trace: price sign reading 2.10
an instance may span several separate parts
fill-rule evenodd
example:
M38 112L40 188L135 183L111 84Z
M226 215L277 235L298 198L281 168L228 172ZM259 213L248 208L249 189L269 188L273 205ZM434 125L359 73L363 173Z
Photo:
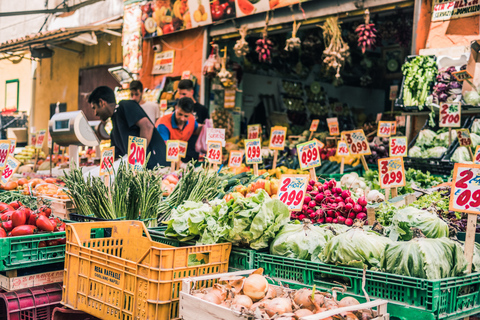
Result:
M249 164L257 164L262 162L261 150L261 146L260 139L252 139L248 140L245 140L245 145L246 163Z
M360 130L346 131L342 132L342 140L346 141L349 147L350 153L354 155L370 155L371 151L369 146L365 135L362 129L358 129Z
M450 196L450 201L449 210L458 212L462 212L476 214L480 214L480 165L476 164L460 164L456 163L454 168L452 188Z
M290 211L301 211L303 204L305 196L306 189L309 177L308 175L282 175L281 177L279 190L278 191L278 197L280 201L287 205Z
M379 180L381 188L394 188L398 187L405 186L405 178L403 158L399 157L392 157L388 158L378 159L379 175Z
M314 140L297 145L297 151L301 169L303 170L307 170L321 165L320 155L317 142Z
M407 156L407 138L405 137L390 137L389 144L389 151L390 157L399 156L403 157Z

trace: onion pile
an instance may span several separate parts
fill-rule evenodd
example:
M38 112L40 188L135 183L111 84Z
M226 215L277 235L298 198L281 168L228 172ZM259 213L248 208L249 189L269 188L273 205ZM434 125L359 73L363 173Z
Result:
M344 224L351 227L356 219L365 221L365 225L369 223L366 221L367 215L367 199L363 196L356 201L352 198L351 192L338 187L335 180L326 181L325 183L318 182L311 180L308 185L303 207L301 212L295 212L291 213L291 219L299 219L297 220L309 219L314 223L331 223Z

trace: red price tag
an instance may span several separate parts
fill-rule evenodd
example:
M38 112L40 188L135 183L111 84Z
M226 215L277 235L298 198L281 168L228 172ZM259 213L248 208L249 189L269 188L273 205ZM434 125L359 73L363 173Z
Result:
M379 180L381 188L394 188L404 186L406 181L405 176L403 158L399 157L392 157L388 158L378 159L379 175Z
M284 127L272 127L271 130L270 141L269 148L273 150L284 150L285 141L286 133L286 128Z
M16 138L9 138L8 140L10 141L9 154L13 155L15 151L16 145Z
M243 151L231 150L230 153L228 166L231 168L237 168L241 167L243 156Z
M472 142L470 136L469 130L467 129L457 129L456 131L460 146L470 147L472 146Z
M133 136L129 136L128 145L128 163L133 166L134 170L141 170L145 164L146 156L146 151L147 139Z
M391 131L392 123L389 121L379 121L378 127L377 130L377 136L382 137L387 137L391 136Z
M407 138L405 137L390 137L389 144L389 153L390 157L398 156L403 157L407 156Z
M177 162L181 159L180 158L179 141L175 140L168 140L167 143L167 150L166 161L169 162Z
M476 164L465 164L455 163L452 184L452 189L450 195L450 199L449 210L452 211L476 214L480 214L480 165Z
M327 123L329 130L329 134L333 136L337 136L340 135L338 120L338 118L327 118Z
M260 126L259 124L255 124L253 125L248 125L247 130L247 136L249 140L254 139L260 138Z
M320 155L317 142L314 140L297 145L297 152L300 164L301 170L307 170L321 165Z
M312 121L309 131L314 132L316 132L319 124L319 119L316 119L312 120Z
M349 150L352 155L370 155L371 151L367 141L367 139L362 129L357 129L359 130L347 131L342 132L342 140L346 142L349 148Z
M339 140L337 146L337 150L336 152L338 156L347 156L350 154L349 151L347 143L345 141Z
M102 150L101 156L100 175L100 176L105 175L111 175L113 172L113 164L115 160L115 147L109 147L111 148L106 148Z
M186 156L187 149L188 145L188 142L183 141L179 141L179 150L180 156L181 158L185 158Z
M46 134L46 130L40 130L37 134L36 145L35 143L36 148L42 148L43 146L44 141Z
M207 156L206 156L209 162L215 164L221 164L222 162L222 147L221 142L217 141L210 141L208 142L207 143Z
M5 168L8 157L9 156L10 142L9 140L0 140L0 169L4 169Z
M441 105L440 110L440 121L439 126L442 127L460 127L461 111L461 106L459 102L457 103L449 104L445 103Z
M5 167L3 170L2 175L0 181L1 184L4 185L8 182L18 169L21 163L12 156L10 154L7 160Z
M251 139L249 140L245 140L245 147L246 163L249 164L257 164L262 162L261 147L260 139Z
M160 103L160 110L162 111L166 111L168 107L168 105L167 100L161 100Z
M286 205L290 211L301 211L303 204L305 196L306 189L309 179L309 175L282 175L281 177L279 190L278 191L278 199Z
M474 158L474 163L476 164L480 164L480 146L477 146L475 151Z

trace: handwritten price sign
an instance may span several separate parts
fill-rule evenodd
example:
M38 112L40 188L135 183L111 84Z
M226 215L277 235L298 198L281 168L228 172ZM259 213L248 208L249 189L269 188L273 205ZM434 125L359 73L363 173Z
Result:
M136 170L141 170L145 164L146 156L146 151L147 139L133 136L129 136L128 145L128 163Z
M407 138L405 137L391 137L389 141L389 153L390 157L393 157L398 156L403 157L407 156Z
M286 128L284 127L272 127L271 132L270 139L269 148L273 150L284 150L285 141L286 135Z
M378 127L377 130L377 136L382 137L390 137L391 135L392 123L389 121L379 121Z
M370 155L371 153L370 148L368 144L367 139L362 129L357 129L359 130L347 131L342 132L342 140L346 141L349 148L350 153L354 155Z
M452 190L450 194L450 199L449 210L452 211L476 214L480 214L480 165L476 164L462 164L456 163L454 167Z
M463 81L472 79L474 77L466 70L460 70L462 71L453 72L452 74L457 80L458 81L463 82Z
M336 136L340 135L338 120L338 118L327 118L327 123L329 130L329 134L332 136Z
M280 182L280 187L278 191L278 197L280 201L287 205L290 211L301 211L303 206L304 198L309 177L308 175L282 175Z
M399 157L392 157L388 158L378 159L379 175L379 180L381 188L394 188L398 187L405 186L405 178L403 158Z
M337 150L336 152L338 156L347 156L349 155L349 151L347 143L345 141L339 140L337 146Z
M472 142L470 136L469 130L467 129L458 129L457 131L456 129L457 135L457 136L460 146L470 147L472 146Z
M40 130L37 134L36 142L35 146L37 147L35 148L42 148L45 138L46 134L46 130Z
M179 150L180 156L181 158L185 158L186 156L187 149L188 145L188 142L183 141L179 141Z
M307 170L321 165L320 155L317 142L314 140L297 145L297 151L301 169L303 170Z
M9 156L10 142L9 140L0 140L0 169L2 170L5 168L8 157Z
M442 127L460 127L461 111L461 107L459 101L458 103L450 104L445 103L441 105L440 112L440 121L439 126Z
M316 120L312 120L312 121L309 131L314 132L316 132L319 124L319 119L314 119Z
M262 163L261 148L261 146L260 139L252 139L248 140L245 140L245 147L246 163L249 164L255 164Z
M207 142L207 158L210 163L217 164L221 164L222 162L222 147L221 142L217 141L211 141Z
M391 121L391 135L395 135L396 133L397 124L396 121Z
M8 159L7 159L5 168L3 170L2 175L0 181L1 184L4 185L7 183L16 172L21 164L20 161L16 160L13 156L9 155Z
M206 142L211 141L217 141L221 142L223 147L225 147L225 129L207 128Z
M16 146L16 142L17 142L16 138L10 138L8 139L10 143L9 152L12 156L14 154Z
M312 139L316 142L319 149L323 149L325 145L324 144L324 143L319 140L316 139L316 138Z
M247 128L247 136L249 140L254 139L260 138L260 124L256 124L252 125L248 125Z
M105 175L111 175L113 172L113 166L115 155L115 147L109 147L111 148L106 148L102 150L101 157L100 173L99 174L100 176Z
M231 150L230 153L228 166L231 168L237 168L241 167L243 156L243 151L241 151Z
M167 143L167 150L166 161L169 162L177 162L181 159L180 158L179 141L175 140L168 140Z

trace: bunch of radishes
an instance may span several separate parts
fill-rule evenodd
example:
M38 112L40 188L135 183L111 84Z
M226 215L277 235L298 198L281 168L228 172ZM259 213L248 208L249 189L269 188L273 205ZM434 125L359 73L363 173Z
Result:
M358 46L362 48L362 53L365 53L366 49L371 49L375 47L376 38L376 34L377 30L375 28L375 24L370 23L370 19L369 10L367 9L365 13L365 23L358 26L355 31L358 36Z
M299 219L297 220L309 219L314 223L333 223L344 224L348 226L353 225L355 219L366 220L367 204L367 199L363 196L356 201L352 198L351 192L338 187L335 180L326 181L324 184L311 179L307 188L307 192L304 201L303 207L301 212L293 212L290 219Z

